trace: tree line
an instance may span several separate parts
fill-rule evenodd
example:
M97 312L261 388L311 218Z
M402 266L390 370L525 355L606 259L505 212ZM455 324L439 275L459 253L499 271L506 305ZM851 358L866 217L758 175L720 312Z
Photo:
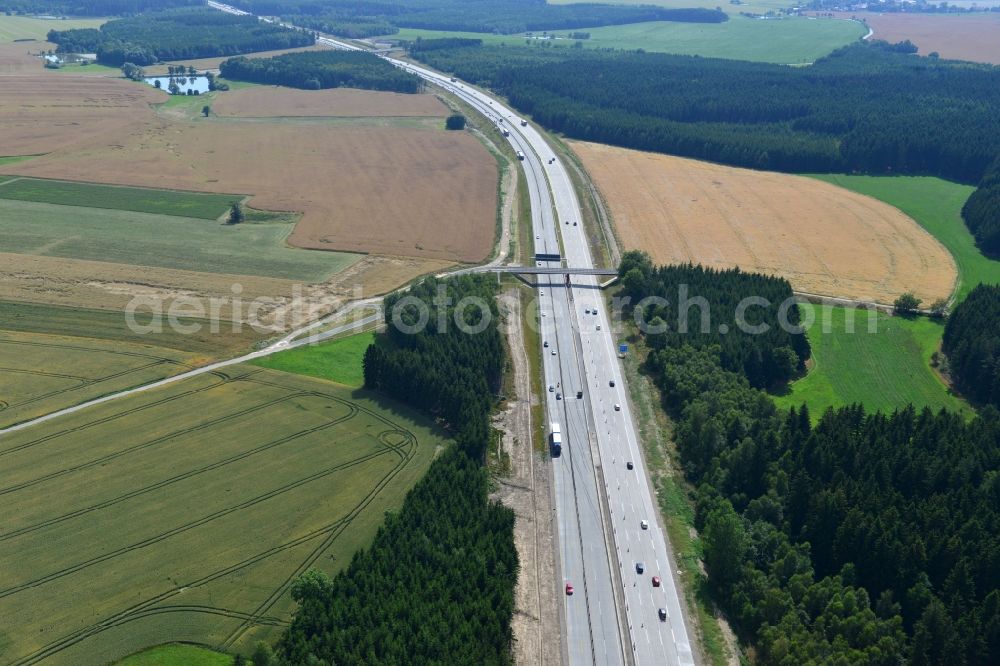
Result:
M477 45L413 51L414 56L440 69L490 87L509 98L513 105L549 128L575 138L714 161L739 166L793 172L847 172L928 174L972 184L979 181L1000 152L1000 117L993 111L1000 103L1000 67L913 57L884 44L857 44L840 49L807 68L654 53Z
M79 51L96 53L99 63L119 67L127 61L142 67L163 60L177 60L236 55L244 53L307 46L315 43L313 33L262 22L251 16L237 16L205 8L186 8L153 13L110 21L98 29L84 29L50 32L48 38L59 45L58 50L64 52Z
M717 9L670 9L648 5L626 6L587 3L554 5L538 0L346 0L333 4L325 0L234 0L234 6L259 15L276 15L291 23L342 36L355 36L347 33L392 34L400 28L411 28L507 34L532 31L580 28L654 21L717 23L727 21L727 14ZM390 28L382 33L373 32L384 27Z
M964 205L962 211L962 216L981 251L989 255L1000 256L1000 156L997 161Z
M357 51L335 51L329 50L284 54L268 58L253 58L239 57L226 60L220 66L220 73L224 78L316 90L329 88L348 87L409 93L418 93L423 87L421 79L415 75L401 70L388 62L370 53Z
M997 326L1000 321L1000 285L981 285L974 288L965 300L956 307L949 317L944 330L942 347L948 359L948 367L958 387L973 401L1000 408L1000 330Z
M135 15L143 12L182 7L199 6L205 4L204 0L0 0L0 12L28 14L66 16L92 16L99 17Z
M686 345L699 348L716 345L723 369L744 374L752 386L765 387L783 384L803 370L810 355L809 343L802 331L797 331L800 316L790 284L783 278L744 272L738 269L720 271L693 265L654 266L648 255L637 250L624 253L619 269L623 296L629 298L624 313L639 317L647 326L646 343L655 350ZM764 300L745 301L751 297Z
M651 348L644 367L659 388L665 408L675 421L675 437L684 473L696 489L696 527L700 530L710 589L743 640L753 646L758 664L789 666L808 663L881 664L992 664L1000 660L1000 461L1000 414L990 409L968 423L961 415L906 407L892 414L866 414L861 406L830 409L814 425L807 408L780 411L767 393L751 385L743 368L728 369L723 347L714 341L685 338L671 340L664 346L645 334L642 341ZM754 291L725 273L704 272L706 281L716 280L718 289L752 296ZM750 335L742 343L757 348L762 356L775 343ZM776 312L764 310L764 322L779 326Z
M489 312L466 311L460 315L468 325L477 325L485 315L496 321L496 287L487 277L471 276L440 282L431 278L415 285L407 295L390 296L385 302L387 334L367 349L364 360L365 387L399 399L444 423L455 438L455 445L439 456L407 496L399 514L388 514L372 545L354 556L349 566L332 580L312 571L296 582L291 591L300 608L276 647L278 662L290 664L460 663L511 664L513 597L519 563L513 540L514 513L488 497L489 478L481 463L492 432L489 419L505 362L503 343L495 324L472 336L455 327L455 303L468 296L489 304ZM393 323L392 311L403 298L415 297L428 312L426 329L406 334ZM399 322L405 327L420 323L419 308L401 308Z

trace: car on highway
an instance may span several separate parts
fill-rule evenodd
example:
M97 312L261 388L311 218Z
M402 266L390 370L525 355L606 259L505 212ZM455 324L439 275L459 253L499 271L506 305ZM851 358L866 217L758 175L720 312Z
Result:
M554 392L555 388L553 385L549 385L548 389L550 393L551 392Z
M543 341L543 347L548 348L549 346L549 344L547 340L545 341Z
M614 379L610 379L612 380L609 380L609 386L611 387L615 387L616 384Z
M542 296L546 295L545 294L544 290L540 290L540 295Z
M574 221L573 224L573 226L578 226L576 221Z
M583 397L583 391L577 391L576 397L578 398L576 399L582 399Z
M662 621L666 621L667 617L667 613L665 609L666 608L659 608L658 611L659 619Z
M660 587L661 585L661 578L658 576L653 576L652 579L652 583L653 587Z
M551 355L555 356L556 354L557 356L557 351L554 349L551 350Z
M596 327L596 330L600 331L601 330L601 326L599 323Z
M642 530L648 530L648 521L645 520L641 520L640 525Z
M642 562L636 562L636 571L639 575L640 574L644 573L644 563Z
M557 400L561 400L562 399L562 395L561 392L557 392L556 394L556 398Z
M621 407L620 404L616 403L614 405L614 409L617 413L617 411L621 411Z
M585 309L585 314L590 314L590 309L588 308Z
M626 464L626 466L628 470L632 470L634 469L634 465L633 462L629 461Z
M565 586L565 591L567 596L572 596L574 592L574 588L572 584L568 581Z

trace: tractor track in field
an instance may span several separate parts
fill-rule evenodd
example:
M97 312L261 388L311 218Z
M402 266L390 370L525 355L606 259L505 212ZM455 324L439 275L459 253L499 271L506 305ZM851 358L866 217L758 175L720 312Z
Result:
M32 580L0 590L0 599L72 574L115 558L150 546L177 535L208 524L218 519L239 512L268 500L273 499L307 484L324 478L386 454L388 451L378 451L343 463L326 468L226 508L211 513L137 542L85 560Z
M66 468L11 486L0 489L0 496L15 492L31 486L82 470L101 465L124 456L155 446L182 436L207 429L250 414L259 410L267 408L297 397L308 396L308 391L298 394L292 394L241 410L191 427L178 430L162 436L71 467ZM326 427L331 424L323 424L315 429ZM6 535L0 535L1 541ZM355 416L356 412L349 416Z
M0 449L0 457L29 448L33 447L64 435L74 433L149 409L163 405L225 384L262 371L256 370L244 376L234 378L222 372L211 372L219 381L204 387L193 389L176 394L127 410L94 420L82 425L66 429L5 449Z
M315 562L336 540L392 479L412 458L419 443L415 435L380 415L372 414L379 420L389 425L390 429L380 433L377 438L386 449L363 458L370 459L392 451L400 455L400 462L389 471L349 513L342 518L284 543L260 552L250 557L125 609L108 618L75 631L14 662L12 666L25 666L38 663L88 638L111 628L151 616L180 612L198 612L224 616L242 620L241 624L225 641L229 646L253 625L284 626L289 622L266 614L298 575ZM188 589L200 587L251 566L268 558L308 543L318 537L324 537L296 569L251 613L213 607L186 605L156 606ZM393 435L405 435L405 441L394 445L387 438ZM358 464L361 458L342 465L346 467Z
M357 415L357 410L347 415L315 427L299 431L253 448L189 471L171 477L90 506L80 509L28 526L23 527L0 535L1 542L95 511L107 508L128 500L191 478L209 471L216 470L295 440L327 429L352 419ZM102 464L102 459L66 471L75 471ZM63 473L58 473L37 481L47 480ZM12 491L9 489L4 489L0 494Z

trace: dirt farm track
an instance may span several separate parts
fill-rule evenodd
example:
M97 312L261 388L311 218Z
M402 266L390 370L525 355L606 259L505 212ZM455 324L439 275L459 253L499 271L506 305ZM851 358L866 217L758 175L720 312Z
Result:
M696 262L715 268L738 268L785 276L796 290L822 295L890 303L906 290L929 302L950 295L958 276L954 260L944 247L914 221L892 206L811 178L728 167L689 159L577 142L571 145L581 158L608 203L620 241L626 249L646 249L657 263Z

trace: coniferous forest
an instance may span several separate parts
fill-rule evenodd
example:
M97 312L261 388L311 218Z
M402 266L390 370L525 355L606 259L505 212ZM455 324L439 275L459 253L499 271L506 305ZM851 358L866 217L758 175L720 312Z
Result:
M492 433L489 419L505 360L502 340L495 323L477 334L462 333L454 323L454 304L468 295L488 304L490 321L496 322L495 283L481 276L455 278L445 283L430 279L417 284L408 294L391 296L386 301L387 340L368 348L364 361L366 387L392 396L444 422L455 437L455 445L436 459L426 475L409 493L399 514L389 515L369 548L356 554L349 566L332 580L312 571L297 582L291 592L300 605L294 619L276 647L282 664L402 664L510 664L511 626L519 561L513 540L514 512L488 498L489 478L481 462ZM429 315L427 329L407 334L393 324L392 310L402 297L423 301ZM399 312L403 327L419 323L419 311L409 306ZM474 326L484 314L471 309L462 314L467 323ZM436 302L439 284L444 288L451 303Z
M767 387L784 383L803 370L810 353L808 341L802 332L794 333L799 323L799 315L790 284L783 278L743 272L738 269L719 271L691 265L655 267L647 254L633 251L624 254L619 270L622 277L622 294L630 299L624 314L635 317L635 307L642 310L641 318L653 332L646 336L647 345L657 350L684 344L700 348L714 345L718 347L721 365L727 370L742 373L754 387ZM741 308L740 302L747 297L764 300L746 301ZM657 301L645 303L647 297L655 297ZM775 325L782 318L786 325Z
M118 67L127 61L142 66L152 64L162 60L175 60L237 55L254 52L312 45L315 40L312 33L263 22L252 16L237 16L201 7L170 10L110 21L102 25L100 29L79 29L64 31L49 31L48 40L58 44L60 51L83 51L96 53L99 63Z
M740 166L790 172L851 172L924 174L977 184L1000 152L1000 67L914 57L882 43L848 45L807 68L653 53L526 47L474 46L413 52L419 59L472 82L481 83L506 96L521 111L549 128L573 138L680 155Z
M204 0L0 0L0 12L11 12L36 15L61 16L89 16L100 17L133 15L143 12L182 7L187 7L206 4Z
M962 215L970 231L975 238L978 246L986 254L1000 257L1000 157L997 162L979 185L978 189L970 196L963 208Z
M353 37L395 33L399 27L509 34L528 31L555 30L655 21L717 23L727 21L727 15L719 10L705 9L672 9L648 5L629 6L593 3L549 4L544 0L380 0L341 0L335 3L328 0L234 0L232 4L254 14L280 16L289 23L342 36Z
M758 663L790 666L808 663L879 664L992 664L1000 660L1000 478L1000 415L990 408L969 423L958 414L902 409L892 415L866 414L860 405L829 411L814 425L806 408L781 412L765 392L750 385L745 370L732 362L732 343L699 336L669 335L666 346L645 335L650 352L644 367L659 387L665 407L675 422L675 437L685 474L697 490L696 525L701 534L710 588L743 640L754 646ZM757 295L758 283L729 274L704 271L702 284L690 292L716 304L715 290L731 292L730 300ZM645 257L629 255L623 268L649 275L691 272L692 267L652 268ZM738 343L766 358L776 341L748 334ZM656 280L630 282L622 270L623 287L634 297L659 291ZM762 323L780 326L774 310L761 309Z
M944 331L942 347L948 358L951 372L959 388L974 401L1000 408L1000 328L1000 285L980 285L971 291L967 298L955 308L949 317Z
M224 61L220 66L221 76L231 80L238 80L316 90L321 89L344 87L411 93L419 92L423 86L421 79L415 75L404 71L370 53L350 51L332 51L312 51L284 54L268 58L256 58L238 57Z
M1000 165L991 170L1000 150L1000 67L914 56L912 45L877 42L847 46L805 68L653 53L450 44L450 48L436 48L425 40L411 55L433 66L506 95L517 109L548 128L572 138L677 155L744 167L797 173L834 172L931 175L979 186L962 215L984 253L1000 253Z

